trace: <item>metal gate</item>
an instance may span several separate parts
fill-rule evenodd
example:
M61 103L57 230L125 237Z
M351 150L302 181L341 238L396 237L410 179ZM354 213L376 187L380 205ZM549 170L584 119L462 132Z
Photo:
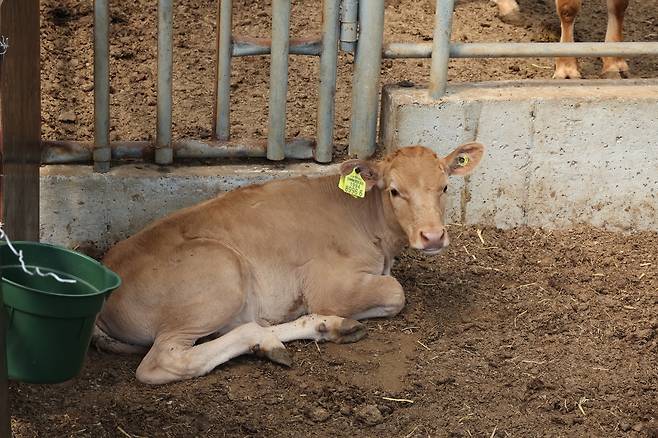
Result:
M658 42L554 43L450 43L454 0L437 0L433 43L383 43L385 0L323 0L322 5L322 33L318 38L307 40L289 40L290 0L272 0L272 39L239 37L232 34L232 0L218 0L217 15L216 80L212 141L172 139L172 34L173 0L158 0L157 119L156 142L109 142L109 19L108 0L95 0L94 18L94 64L95 136L92 148L79 142L46 142L43 163L94 162L95 171L108 171L111 161L126 158L147 158L153 155L155 163L166 165L179 158L265 157L271 160L282 160L286 158L312 158L321 163L332 161L337 62L339 49L354 53L351 126L348 153L365 159L375 152L381 62L382 58L432 58L429 91L431 98L439 99L446 93L449 58L540 57L571 56L584 57L658 55ZM232 142L230 136L230 95L231 61L232 57L267 55L271 55L268 130L268 141ZM286 119L286 99L288 84L288 60L290 54L321 57L316 140L293 139L287 143L284 136Z

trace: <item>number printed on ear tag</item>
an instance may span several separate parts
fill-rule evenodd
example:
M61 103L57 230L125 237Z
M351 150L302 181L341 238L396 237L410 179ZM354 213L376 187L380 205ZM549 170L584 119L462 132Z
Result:
M360 174L356 172L356 167L350 174L340 177L338 186L341 190L350 195L357 198L364 198L366 190L366 183Z

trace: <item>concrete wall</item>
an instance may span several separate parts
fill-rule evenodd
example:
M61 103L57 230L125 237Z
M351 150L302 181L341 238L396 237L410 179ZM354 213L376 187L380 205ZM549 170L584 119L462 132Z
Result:
M292 177L301 175L316 176L331 171L334 166L324 166L307 163L283 167L279 165L238 165L178 167L164 172L154 165L120 165L105 174L94 173L91 166L72 166L56 165L41 167L41 193L40 224L42 241L72 247L90 248L104 250L113 243L135 233L152 221L174 211L214 197L219 193L245 185L261 183L276 178Z
M386 87L383 94L381 137L388 150L406 145L422 144L444 155L460 143L476 140L489 147L482 166L465 181L456 181L452 190L460 192L454 199L461 222L482 224L505 228L526 225L536 227L559 228L581 223L617 230L643 229L658 230L658 81L594 81L584 82L552 81L515 83L500 82L451 86L445 99L437 101L429 100L425 89Z

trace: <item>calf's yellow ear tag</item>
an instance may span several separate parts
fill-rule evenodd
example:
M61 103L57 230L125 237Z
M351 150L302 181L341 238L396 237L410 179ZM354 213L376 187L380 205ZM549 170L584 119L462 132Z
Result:
M340 177L338 187L343 191L348 194L356 198L364 198L366 190L366 183L362 177L359 173L358 174L355 167L350 174Z
M457 157L457 162L460 167L464 167L465 166L469 163L470 159L468 155L464 154L462 154Z

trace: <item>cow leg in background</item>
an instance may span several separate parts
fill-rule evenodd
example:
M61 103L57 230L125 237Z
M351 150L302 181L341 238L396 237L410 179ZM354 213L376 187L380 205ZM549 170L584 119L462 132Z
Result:
M511 24L517 25L521 24L522 20L521 18L520 9L516 0L494 0L497 6L500 19L504 22Z
M561 42L574 42L574 25L575 19L581 8L581 0L556 0L556 7L561 23ZM556 59L556 67L553 79L577 79L581 77L575 57L561 57Z
M624 15L630 0L607 0L608 16L607 30L605 40L607 42L619 42L623 41L623 23ZM603 64L602 75L606 78L614 79L627 78L628 74L629 68L626 62L623 58L615 57L602 57Z

